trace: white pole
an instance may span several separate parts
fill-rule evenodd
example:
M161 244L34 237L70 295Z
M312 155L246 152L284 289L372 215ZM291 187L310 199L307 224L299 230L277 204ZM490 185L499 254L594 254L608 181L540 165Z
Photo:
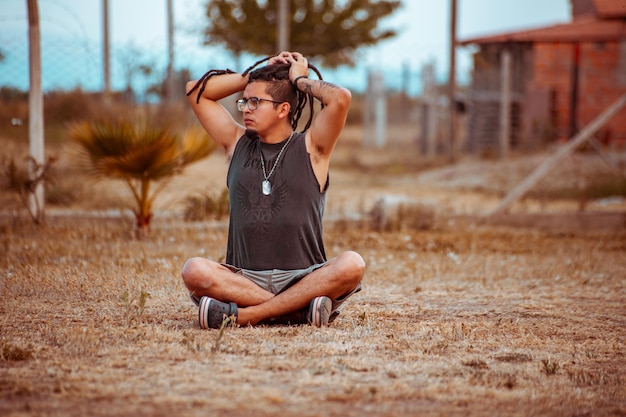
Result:
M375 115L376 137L375 141L376 147L381 148L386 144L387 118L387 109L386 96L384 82L382 73L377 73L376 82Z
M41 167L44 163L44 146L43 129L44 125L43 114L43 105L41 61L40 29L38 5L37 0L27 0L27 4L29 29L29 139L30 155L35 162L31 162L29 173L30 172L31 181L41 174L37 166ZM36 223L43 221L44 205L44 191L43 182L38 182L34 192L29 197L30 210L34 217Z
M438 129L438 98L436 84L436 72L435 63L433 62L425 65L423 68L422 76L424 92L424 101L426 108L426 117L423 121L426 125L425 131L426 135L425 152L428 157L433 157L436 153Z

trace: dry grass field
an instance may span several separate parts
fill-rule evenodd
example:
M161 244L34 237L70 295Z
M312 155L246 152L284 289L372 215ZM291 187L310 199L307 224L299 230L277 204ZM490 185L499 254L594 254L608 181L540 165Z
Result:
M245 327L206 331L198 328L196 308L189 300L179 276L183 261L195 254L222 260L226 241L225 222L185 222L179 214L183 195L224 184L225 163L212 157L173 182L163 198L149 238L132 239L130 217L95 216L88 210L118 207L124 192L111 183L86 183L79 199L63 210L51 206L46 224L38 228L11 210L0 217L0 416L97 416L110 415L157 416L423 416L626 416L626 229L508 227L446 221L447 216L483 213L536 164L538 156L500 161L470 161L428 170L389 154L361 151L348 145L339 149L333 167L325 233L329 257L350 248L361 253L368 264L363 291L353 297L332 327L319 329L307 326ZM399 193L427 199L437 206L442 219L426 228L376 232L363 222L344 220L355 213L365 213L380 193ZM542 189L561 181L588 179L590 166L604 167L595 156L573 156ZM513 210L555 212L580 209L581 201L545 199L540 196L520 202ZM586 209L624 211L623 203L585 200Z

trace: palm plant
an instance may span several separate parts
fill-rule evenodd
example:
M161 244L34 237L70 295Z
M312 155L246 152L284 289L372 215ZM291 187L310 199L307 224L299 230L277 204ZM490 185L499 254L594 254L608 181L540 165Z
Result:
M196 128L187 129L183 131L175 129L172 121L158 117L110 117L100 121L75 123L69 127L69 139L78 145L78 155L83 167L98 178L108 177L121 179L127 184L134 198L137 231L140 236L149 230L153 204L157 196L174 176L181 173L186 166L208 156L217 146L202 129ZM154 182L158 182L157 187L152 187Z

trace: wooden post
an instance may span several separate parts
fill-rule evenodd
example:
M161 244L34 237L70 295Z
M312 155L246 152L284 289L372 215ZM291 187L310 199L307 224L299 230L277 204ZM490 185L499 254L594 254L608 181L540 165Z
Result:
M586 140L590 138L626 105L626 93L616 100L616 101L572 139L558 149L555 154L548 158L520 183L509 192L494 211L490 215L492 216L505 213L513 203L521 197L552 169L564 157L579 146Z
M449 118L448 122L449 144L449 158L450 162L455 162L457 158L456 151L456 80L455 76L456 70L456 31L457 9L457 0L451 0L450 37L450 45L449 56L450 62L448 88L448 108Z
M404 61L402 71L402 78L401 109L401 120L403 124L409 121L411 112L410 107L409 95L410 83L410 65L408 61Z
M385 96L385 84L382 72L375 70L371 70L369 76L366 105L365 111L370 113L367 119L370 124L365 126L366 129L365 134L367 144L379 148L383 147L387 140L387 100Z
M424 107L424 117L422 122L425 126L424 130L425 134L425 152L426 156L431 157L436 154L438 127L438 100L436 80L436 71L434 62L424 66L422 72L423 95Z
M381 72L376 70L371 70L368 75L368 87L366 93L366 97L364 109L364 144L367 146L381 147L385 145L386 141L387 116L385 90L383 76Z
M377 73L376 82L375 111L375 123L376 133L375 146L379 148L383 147L386 143L387 121L387 106L384 82L382 73Z
M372 76L371 71L373 70L368 69L367 76L367 87L365 92L363 108L363 145L367 147L371 147L371 133L373 129L374 123L373 119L372 102L372 79L371 81Z
M501 89L500 112L500 120L499 125L500 129L499 152L501 158L505 158L508 156L510 144L511 120L511 72L512 62L510 49L503 49L501 53Z
M578 131L578 105L579 83L579 72L581 48L579 41L573 44L573 53L571 73L571 87L570 98L569 121L569 137L573 137Z
M41 54L39 13L37 0L27 0L27 4L29 28L28 32L29 40L29 148L32 159L29 171L31 181L40 175L39 169L44 165L43 108L42 77L41 70ZM35 222L39 223L43 221L44 211L44 191L43 182L39 181L33 193L29 197L29 206Z

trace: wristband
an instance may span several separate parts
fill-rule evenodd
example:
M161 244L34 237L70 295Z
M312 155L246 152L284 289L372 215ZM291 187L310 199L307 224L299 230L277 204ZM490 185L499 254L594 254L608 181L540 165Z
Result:
M299 79L304 78L308 79L308 76L304 75L296 77L294 81L293 82L295 88L298 89L298 85L297 84Z

